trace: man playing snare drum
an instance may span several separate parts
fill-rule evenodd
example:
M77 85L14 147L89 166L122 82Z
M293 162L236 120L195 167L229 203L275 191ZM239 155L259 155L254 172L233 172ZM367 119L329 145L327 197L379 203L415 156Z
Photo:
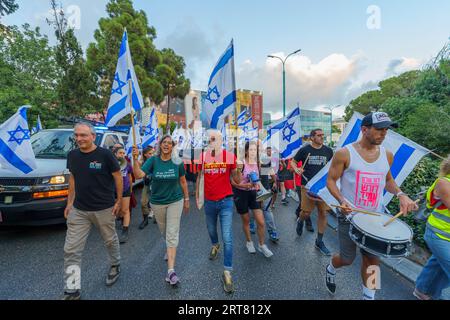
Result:
M412 210L417 210L417 206L396 184L390 170L393 160L393 154L381 146L387 134L389 128L398 127L397 123L393 123L386 113L380 112L374 112L365 116L362 122L362 138L357 142L347 146L337 151L332 161L327 180L327 187L330 192L339 202L342 207L338 218L339 242L340 250L339 254L334 255L326 269L326 285L329 292L334 294L336 290L335 277L337 269L352 264L356 256L356 245L349 236L350 222L344 217L352 212L351 207L377 212L384 212L383 197L384 189L398 197L400 202L400 209L405 215ZM361 249L362 259L361 273L363 284L363 300L374 300L375 292L368 283L373 266L379 266L379 258ZM339 190L336 183L339 179L341 185Z

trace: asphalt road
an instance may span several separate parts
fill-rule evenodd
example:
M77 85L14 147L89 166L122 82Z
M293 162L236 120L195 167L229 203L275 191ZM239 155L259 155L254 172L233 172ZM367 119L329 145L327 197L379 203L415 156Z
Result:
M183 215L176 269L181 281L177 288L171 287L163 281L167 269L164 259L165 247L156 225L151 222L144 231L137 228L141 220L140 209L136 208L133 212L129 242L121 246L122 272L118 282L111 288L105 287L105 277L109 268L107 254L98 231L93 227L84 252L81 278L83 299L161 299L165 300L182 299L244 299L257 300L262 299L361 300L360 259L359 255L352 266L339 270L337 277L337 291L334 297L326 291L324 281L325 267L329 260L314 248L315 234L305 231L301 238L295 232L295 218L294 213L297 203L291 199L287 207L278 202L274 212L281 239L277 245L267 240L268 245L275 254L269 260L259 253L251 255L246 250L244 237L239 216L236 212L233 220L234 242L234 269L235 293L231 295L224 293L220 279L223 268L223 256L221 251L220 258L212 262L208 260L210 245L203 213L191 208L189 215ZM50 227L0 229L0 299L60 299L63 292L63 249L66 229L64 225ZM381 300L413 300L413 284L382 265L381 270L382 286L376 297ZM331 251L337 251L337 236L334 230L328 229L324 237L325 242Z

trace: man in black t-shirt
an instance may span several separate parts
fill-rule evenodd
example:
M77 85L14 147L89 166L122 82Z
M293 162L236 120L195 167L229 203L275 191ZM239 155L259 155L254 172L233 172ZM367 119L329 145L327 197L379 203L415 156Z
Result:
M301 236L305 220L309 219L310 215L316 206L318 210L318 235L315 244L316 248L320 250L324 255L331 256L330 252L326 247L323 241L323 235L327 226L327 211L330 209L323 200L308 195L305 186L333 157L333 153L332 149L324 145L324 132L320 129L316 129L311 132L311 144L305 146L300 149L295 156L291 164L295 172L302 176L301 205L301 211L300 216L297 222L297 226L296 230L298 235ZM303 165L303 168L297 165L300 161Z
M81 298L80 275L81 256L92 225L98 227L109 254L111 267L105 283L109 286L116 282L120 273L120 253L118 237L115 228L115 215L119 214L122 197L123 182L118 162L109 150L98 147L94 144L96 135L94 127L87 123L78 123L74 129L74 137L79 148L70 152L67 158L67 167L70 171L68 200L64 215L67 220L67 231L64 249L64 300L77 300ZM116 189L117 197L116 201L114 195Z

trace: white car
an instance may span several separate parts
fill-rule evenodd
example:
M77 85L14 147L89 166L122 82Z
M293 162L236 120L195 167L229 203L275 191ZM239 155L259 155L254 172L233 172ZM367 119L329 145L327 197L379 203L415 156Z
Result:
M43 130L31 136L31 142L36 157L37 169L26 175L20 176L0 167L0 226L13 225L46 225L64 223L63 212L67 202L69 173L66 167L68 152L76 148L73 132L73 128ZM109 149L118 143L126 145L128 134L121 132L111 131L106 128L96 128L97 135L96 140L96 145Z

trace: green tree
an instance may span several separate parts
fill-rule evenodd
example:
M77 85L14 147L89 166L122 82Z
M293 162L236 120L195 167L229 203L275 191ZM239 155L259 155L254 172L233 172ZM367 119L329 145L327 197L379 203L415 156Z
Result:
M64 116L83 116L87 113L98 110L99 101L96 97L96 84L94 74L89 71L84 60L82 49L74 33L74 30L68 26L67 20L61 5L59 8L55 0L51 0L51 4L53 20L46 20L54 28L56 38L58 42L55 48L55 60L59 68L60 72L58 79L57 89L60 106L59 105L60 114Z
M14 13L19 7L15 0L0 0L0 17Z
M102 107L106 108L108 103L117 62L118 53L124 29L128 30L128 39L135 69L144 99L157 104L161 103L168 91L167 75L170 75L170 83L175 86L171 91L175 96L184 97L189 90L189 81L184 78L184 72L185 66L183 58L176 55L172 49L158 50L152 42L156 37L156 31L154 27L150 26L146 13L142 11L135 11L132 0L110 0L106 8L108 16L99 20L99 27L94 34L95 42L90 44L87 51L87 61L89 69L97 75L101 90ZM167 71L166 66L172 70Z
M29 25L25 24L22 31L16 26L10 27L8 34L0 34L0 77L2 84L2 90L0 90L0 123L4 121L17 111L17 108L22 105L28 104L32 106L28 114L30 122L34 123L39 113L45 127L49 127L56 126L57 122L56 120L58 112L57 106L56 85L55 81L59 72L54 59L54 49L49 45L47 36L41 34L39 28L31 29Z

